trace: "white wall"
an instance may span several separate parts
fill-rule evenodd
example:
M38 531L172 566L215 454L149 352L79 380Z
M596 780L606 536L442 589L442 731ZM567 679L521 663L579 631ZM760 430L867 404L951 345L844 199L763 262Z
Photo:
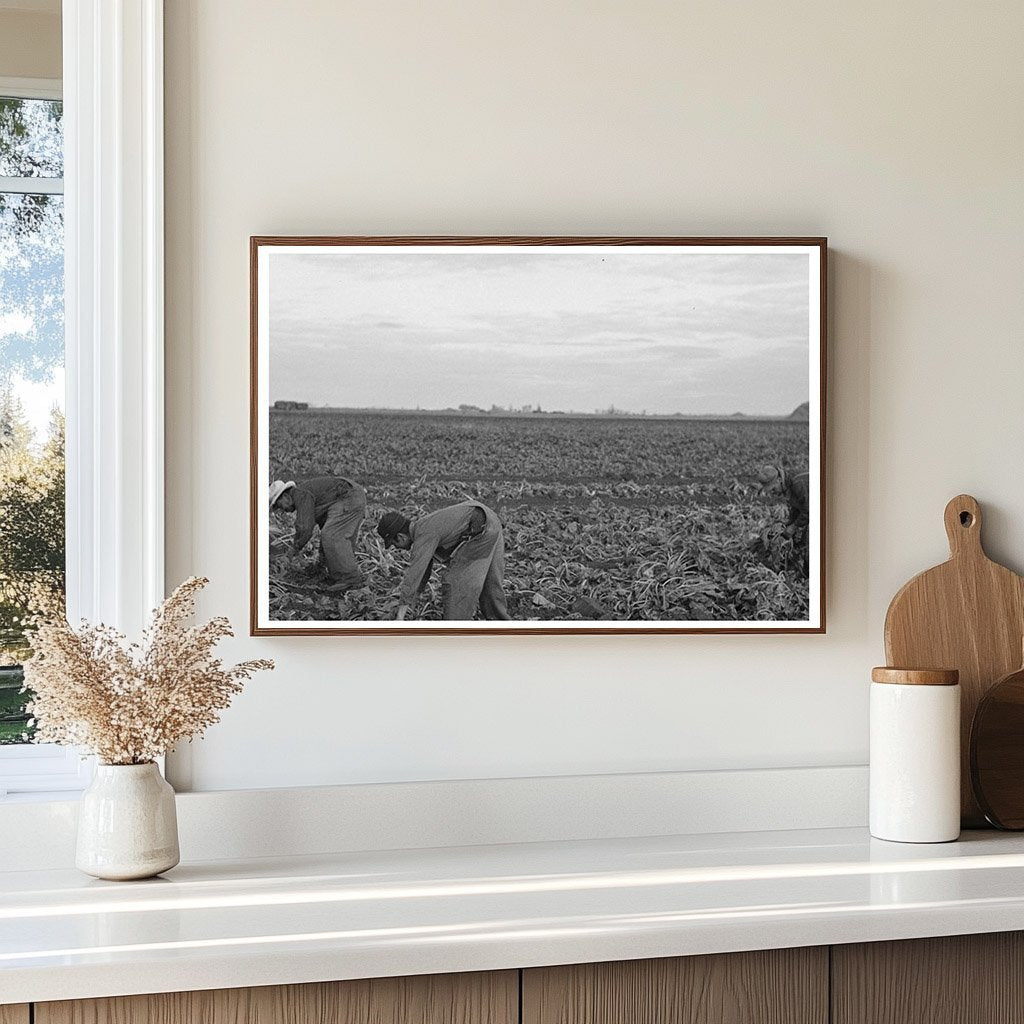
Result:
M168 582L202 571L214 580L204 611L227 613L243 633L247 621L248 235L278 233L825 234L832 244L829 440L829 629L823 637L329 638L234 641L228 654L277 658L278 671L255 682L191 756L196 789L544 774L863 763L868 669L882 659L881 630L887 599L910 574L946 557L942 506L961 490L983 501L991 555L1024 569L1024 302L1020 281L1024 262L1024 5L916 0L701 2L370 0L167 0L168 386Z

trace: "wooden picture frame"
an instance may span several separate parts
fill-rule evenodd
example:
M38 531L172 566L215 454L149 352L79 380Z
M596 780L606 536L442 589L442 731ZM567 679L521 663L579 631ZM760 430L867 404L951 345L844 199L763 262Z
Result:
M825 633L825 455L827 240L819 237L254 237L250 239L251 449L250 583L252 635Z

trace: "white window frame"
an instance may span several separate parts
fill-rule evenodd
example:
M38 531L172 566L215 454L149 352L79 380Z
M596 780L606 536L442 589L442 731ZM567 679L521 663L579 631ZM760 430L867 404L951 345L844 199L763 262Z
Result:
M140 632L149 611L164 597L163 200L163 0L63 0L63 84L65 147L66 528L68 617L106 622L133 636ZM48 793L84 788L91 776L92 763L61 747L15 746L0 750L0 791ZM55 83L35 82L52 90Z
M0 76L0 96L27 99L62 100L63 96L62 81L57 79L18 77L8 77Z

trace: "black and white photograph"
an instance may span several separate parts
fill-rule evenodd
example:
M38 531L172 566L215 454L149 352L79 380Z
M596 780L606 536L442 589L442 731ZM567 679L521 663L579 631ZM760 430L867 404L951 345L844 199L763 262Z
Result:
M252 238L252 628L253 634L406 632L823 632L824 239L312 239Z

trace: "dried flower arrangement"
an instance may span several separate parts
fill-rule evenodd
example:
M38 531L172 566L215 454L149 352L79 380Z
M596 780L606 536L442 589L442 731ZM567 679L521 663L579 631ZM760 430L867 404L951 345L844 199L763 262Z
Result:
M253 672L274 668L270 660L250 660L226 669L212 650L221 639L234 635L226 618L218 617L203 625L188 626L198 594L209 581L195 576L185 581L156 609L140 643L128 645L125 635L110 627L83 622L77 631L62 617L39 620L32 641L34 654L25 664L25 689L35 694L27 708L37 720L36 741L80 747L94 752L104 764L121 765L149 763L183 739L195 737L213 724Z

